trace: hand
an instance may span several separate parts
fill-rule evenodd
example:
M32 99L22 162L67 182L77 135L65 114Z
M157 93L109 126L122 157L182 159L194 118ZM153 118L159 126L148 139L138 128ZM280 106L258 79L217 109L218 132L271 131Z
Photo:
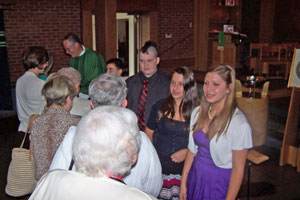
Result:
M186 185L181 183L180 188L179 196L180 200L186 200L186 196L187 190Z
M179 163L185 160L186 155L187 151L187 149L182 149L172 154L171 157L172 161L176 163Z

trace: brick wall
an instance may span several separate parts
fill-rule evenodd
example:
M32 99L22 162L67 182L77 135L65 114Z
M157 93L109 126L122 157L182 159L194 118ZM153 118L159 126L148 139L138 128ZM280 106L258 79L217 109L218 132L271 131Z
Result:
M159 1L158 11L159 15L158 24L158 32L159 36L158 40L160 51L164 58L178 58L193 57L193 27L190 27L190 23L193 24L193 1L187 0L172 0L174 1L166 0ZM172 34L172 38L165 38L165 34Z
M80 38L81 29L80 6L80 0L4 0L0 3L12 3L16 5L10 6L14 11L5 11L5 27L7 44L9 68L12 83L26 71L21 63L21 55L24 49L31 45L38 45L43 46L47 49L49 53L54 55L54 66L51 72L59 70L59 68L68 66L69 57L65 55L61 45L62 38L69 32L75 32ZM158 46L162 59L161 68L164 71L171 71L180 65L184 65L192 66L194 58L193 55L193 28L190 24L193 26L193 1L189 0L161 0L157 2L158 14ZM165 38L165 33L172 34L172 38Z
M189 0L159 0L158 3L158 45L159 51L161 55L161 63L160 67L162 71L166 72L167 74L175 68L181 65L193 66L194 61L193 48L193 11L193 1ZM172 38L166 38L164 34L172 34Z
M45 47L48 51L48 53L54 55L54 65L52 71L56 71L62 67L67 67L68 65L69 57L65 55L61 43L64 36L69 32L74 32L80 37L81 26L80 23L80 0L4 0L0 3L10 3L15 4L10 7L14 10L4 12L5 26L10 76L12 82L15 82L20 75L24 74L25 70L21 62L21 56L23 51L29 46L36 45Z

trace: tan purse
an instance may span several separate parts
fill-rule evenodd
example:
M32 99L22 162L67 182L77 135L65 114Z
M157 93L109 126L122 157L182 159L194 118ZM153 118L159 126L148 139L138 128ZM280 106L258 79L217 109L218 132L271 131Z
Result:
M35 114L30 117L27 129L21 144L19 148L13 148L12 153L12 157L11 161L9 165L7 177L7 182L5 190L6 194L14 197L18 197L26 195L32 193L35 187L36 182L35 175L35 165L31 151L31 144L29 149L23 148L26 137L28 133L31 129L32 123L39 115Z

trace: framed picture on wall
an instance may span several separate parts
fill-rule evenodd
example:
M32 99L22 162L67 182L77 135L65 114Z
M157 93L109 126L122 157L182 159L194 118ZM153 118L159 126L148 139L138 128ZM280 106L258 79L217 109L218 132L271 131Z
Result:
M300 88L300 49L294 49L294 53L291 67L289 79L288 83L288 87L295 87Z
M226 25L226 23L223 27L223 32L233 32L234 30L234 25Z
M235 0L226 0L225 3L226 6L234 6L235 4Z

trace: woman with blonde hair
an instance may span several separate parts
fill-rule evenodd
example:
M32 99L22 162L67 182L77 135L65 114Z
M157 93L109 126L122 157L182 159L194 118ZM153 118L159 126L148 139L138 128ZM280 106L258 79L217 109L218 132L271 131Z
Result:
M50 165L54 155L56 151L68 129L72 126L76 126L80 119L80 116L71 115L69 111L70 111L72 107L72 103L73 99L76 94L76 90L72 81L67 77L55 74L51 74L48 78L42 90L42 94L45 98L47 103L45 109L41 115L35 120L34 119L31 135L31 140L33 151L33 155L35 160L36 180L40 179L42 175L48 171Z
M244 168L248 149L252 147L252 133L251 128L245 116L237 106L235 96L235 71L229 65L221 65L212 69L207 72L204 80L203 93L200 106L195 109L192 114L188 149L182 174L182 180L180 190L180 199L207 199L211 200L230 199L236 199L244 174Z

